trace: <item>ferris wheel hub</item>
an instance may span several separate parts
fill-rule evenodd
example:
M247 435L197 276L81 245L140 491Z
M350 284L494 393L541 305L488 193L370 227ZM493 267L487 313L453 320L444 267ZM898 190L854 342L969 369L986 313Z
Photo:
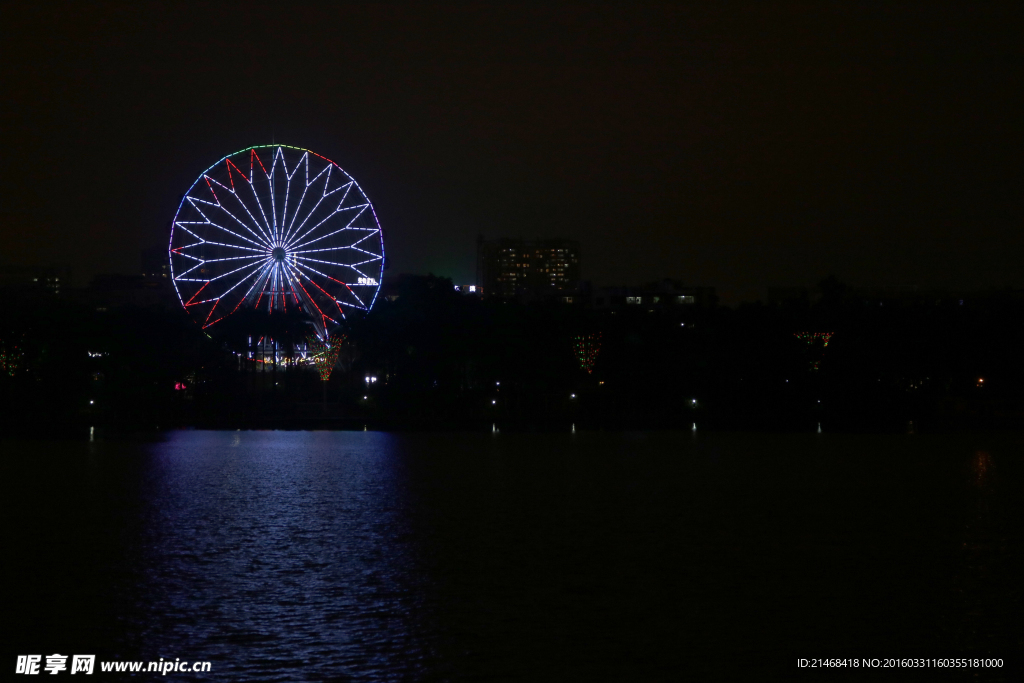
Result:
M279 262L283 261L286 255L285 249L281 247L276 247L271 251L272 256L275 260Z

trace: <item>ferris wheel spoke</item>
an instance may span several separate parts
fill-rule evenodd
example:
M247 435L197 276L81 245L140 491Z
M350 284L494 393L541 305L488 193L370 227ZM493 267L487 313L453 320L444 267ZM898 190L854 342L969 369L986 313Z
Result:
M210 282L204 280L205 284L197 290L189 300L188 302L182 302L186 308L191 305L193 301L205 288Z
M265 227L269 236L271 230L269 222L267 220L266 215L261 202L255 188L252 177L251 176L248 184L251 190L260 212L263 219L263 227ZM272 243L272 239L268 238L268 242ZM258 157L255 158L258 160ZM255 156L255 152L253 155ZM254 217L254 221L256 220Z
M170 253L175 253L181 255L185 255L180 252L185 249L197 246L201 246L207 242L201 240L200 242L185 245L175 248L170 249Z
M261 249L256 249L260 251L264 251L269 248L269 245L251 240L217 223L211 221L209 225L231 235L236 238ZM222 243L216 243L226 246L242 249L252 249L250 248L237 245ZM210 240L203 240L209 243L215 243Z
M374 228L372 229L364 229L368 231L368 234L352 243L350 246L354 247L359 244L373 236L379 232L379 229Z
M285 200L281 220L281 227L282 237L279 242L283 242L283 234L285 231L287 223L287 214L290 196L290 188L292 179L299 167L303 163L308 153L299 160L294 169L289 175L285 161L282 154L282 164L285 170L286 180Z
M256 249L233 244L211 241L207 241L204 243L225 247L262 254L268 254L268 249L266 248Z
M339 205L344 202L349 190L355 183L352 181L330 192L327 192L327 186L325 183L324 193L300 225L296 231L296 235L300 232L308 220L315 214L316 210L327 196L342 189L346 191ZM292 242L303 239L314 231L337 213L340 209L336 209L300 237L295 237L290 240ZM327 180L329 184L329 176Z
M337 322L327 316L316 303L314 298L309 293L302 284L301 277L297 278L300 289L304 292L308 301L319 313L326 328L326 321L330 320L336 324ZM304 277L315 287L316 287L322 291L324 291L316 285L316 283L302 273L299 274ZM344 319L344 314L342 310L342 316Z
M235 193L234 192L233 188L225 185L217 179L208 175L204 174L204 177L207 182L216 184L224 189L227 193L231 194ZM214 196L218 198L218 205L220 202L219 198L214 191ZM212 186L211 189L212 192Z
M246 213L258 232L248 225L225 206L222 203L219 208L231 218L236 223L243 228L261 242L268 245L272 243L271 237L251 211L244 200L240 197L237 192L230 193ZM253 189L254 194L256 189Z
M377 256L372 252L366 252L365 250L359 249L355 246L368 239L379 231L376 229L362 229L365 230L372 230L372 233L365 236L348 245L315 249L311 249L299 251L293 251L290 253L312 253L334 251L338 251L353 248L373 256ZM350 228L347 230L357 230L357 228Z
M306 177L303 191L295 210L291 223L289 224L284 237L281 243L287 243L291 232L297 218L300 214L303 202L312 183L309 179L309 167L308 152L304 155L305 163ZM314 184L320 176L327 172L330 167L329 165L314 177L313 182ZM317 202L310 214L314 211L323 197ZM299 231L305 223L305 219L302 224L299 225Z
M312 281L311 275L303 271L309 271L330 281L348 288L347 284L310 266L307 264L302 264L294 263L294 265L299 271L302 276ZM331 297L332 301L337 298L329 294L325 291L324 293Z
M235 310L244 302L250 299L250 297L253 291L263 278L264 274L269 270L269 264L263 266L263 269L255 271L256 277L253 283L240 300Z
M293 249L304 247L345 231L351 229L351 224L358 219L369 205L366 204L361 206L359 213L350 220L344 227L304 243L292 245L288 245L288 248ZM328 216L321 221L300 238L295 240L303 239L340 211L338 210ZM356 207L347 207L350 208L358 208Z
M268 284L272 273L272 268L269 263L259 274L253 286L246 295L247 299L251 297L253 289L259 284L259 294L252 308L258 309L260 302Z
M248 242L257 246L264 246L259 243L248 239L243 236L238 234L231 230L214 222L197 206L192 202L194 208L205 220L207 224L226 232L246 242ZM220 208L230 215L232 214L221 206L216 207ZM189 197L188 198L191 202L193 198Z
M330 191L327 190L325 185L324 196L325 197L332 195L340 191L345 191L338 205L343 204L351 189L355 184L353 180Z
M212 302L219 301L220 297L214 297L210 298L197 301L194 301L186 306L196 306Z
M340 211L358 207L358 205L351 207L342 208L350 193L352 187L358 187L353 179L348 182L330 191L327 190L328 185L325 185L322 197L324 199L340 191L345 191L331 215Z
M347 291L361 306L356 306L342 301L335 296L329 295L335 303L339 305L343 304L352 306L358 308L362 307L364 310L368 310L361 298L355 292L348 283L343 282L306 264L300 264L296 263L296 267L301 267L333 282L344 286ZM304 276L311 279L309 276L303 273Z
M256 276L256 281L259 281L259 276L265 265L261 263L252 268L251 271L240 278L219 296L223 297L230 293L254 276Z
M318 270L307 264L302 264L293 261L292 265L305 277L310 277L305 271L309 271L343 286L347 287L348 285L344 282Z
M275 177L277 162L279 157L283 157L282 149L279 146L273 156L271 170L268 176L271 204L273 244L276 246L279 242L278 224L276 210L276 198ZM287 170L285 167L285 174L287 178Z
M284 204L280 222L278 227L277 240L277 245L282 244L288 223L287 214L290 201L290 194L292 179L297 172L299 167L303 163L303 159L299 160L291 172L288 171L287 163L282 151L281 156L285 179L285 191Z
M236 269L211 278L211 281L216 281L245 269L253 267L258 267L258 264L246 264L246 265Z
M253 187L251 178L247 178L229 159L226 166L232 188L228 188L221 183L217 183L226 188L246 212L253 224L260 231L261 235L257 235L251 228L238 218L226 207L221 202L219 207L226 213L237 223L258 239L265 242L269 245L272 241L269 236L264 231L258 220L254 217L246 204L238 194L237 190L234 186L233 180L232 167L249 184L255 195L255 188Z
M344 318L344 311L341 309L340 304L336 297L324 289L314 280L307 274L300 271L301 275L311 284L321 292L338 307L339 312ZM334 280L336 283L338 281L314 270L317 273L328 279ZM317 305L317 309L323 314L322 310Z
M219 321L220 319L214 321L214 323L209 323L209 320L220 301L219 297L214 303L207 315L202 328L204 329L215 323Z
M188 254L178 252L174 252L181 257L201 262L199 264L205 263L204 259Z
M219 201L217 202L213 202L189 195L187 198L194 206L196 202L203 204L213 207L219 207L220 205Z
M300 256L296 256L295 259L300 260L304 262L324 264L344 268L351 267L353 264L342 263L323 260L310 257Z
M305 199L310 187L323 175L327 174L324 179L324 191L299 225L294 231L298 233L321 204L326 196L328 183L331 179L331 165L326 166L322 171L313 176L312 180L309 179L309 163L307 157L306 166L306 186L302 188L302 196L299 200L299 205L292 216L292 221L281 244L288 244L291 238L289 237L302 208L302 203Z
M285 246L287 247L289 243L295 241L295 235L302 231L302 230L311 217L315 214L320 205L325 197L321 196L316 203L303 220L295 231L294 235L284 241ZM317 228L324 221L321 221L307 232L303 234L303 237ZM331 214L326 218L330 218Z
M206 260L206 263L210 263L228 261L246 259L259 259L266 260L268 257L265 255L255 255L253 256L246 256L228 257L209 259Z
M258 274L263 266L263 264L246 264L248 265L234 271L206 280L206 284L204 288L208 285L221 279L226 276L248 268L252 271L242 276L241 276L225 290L215 297L212 297L203 301L195 301L196 304L224 297L255 274Z
M203 240L200 236L188 229L183 222L175 221L174 224L175 227L179 227L183 230L197 239ZM186 224L197 224L206 225L209 223L203 222L189 222Z
M243 221L236 216L222 204L219 208L235 222L263 244L269 246L272 242L269 236L263 230L259 223L253 216L242 200L235 193L231 193L249 216L253 223L259 231L259 234Z
M291 222L287 227L284 235L282 239L282 244L287 243L290 234L293 226L298 215L301 210L303 201L304 201L308 188L308 184L304 189L295 208Z
M369 262L380 259L381 257L371 252L359 248L354 246L355 245L351 245L346 248L355 250L371 257L369 260L364 262Z
M296 254L303 254L318 253L338 251L342 251L351 248L350 246L341 246L339 247L333 247L318 249L313 249L298 251L293 251L289 253Z
M353 267L367 264L376 261L381 260L381 257L375 256L374 258L352 264L350 264L350 267Z
M250 151L250 169L251 171L250 178L252 178L254 174L254 167L253 165L254 159L257 164L258 163L264 174L269 178L269 175L266 170L254 147Z
M202 260L199 260L199 263L185 271L172 278L178 281L193 281L184 278L184 276L205 264ZM205 281L205 279L201 281Z

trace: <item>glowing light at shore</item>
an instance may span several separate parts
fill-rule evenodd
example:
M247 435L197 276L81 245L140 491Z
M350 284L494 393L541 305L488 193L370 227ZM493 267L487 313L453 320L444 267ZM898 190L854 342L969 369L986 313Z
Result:
M346 335L337 335L323 339L312 336L306 339L312 360L323 382L328 381L338 360L340 349L346 338Z
M575 336L573 344L575 353L581 369L591 375L601 348L601 333L592 333Z

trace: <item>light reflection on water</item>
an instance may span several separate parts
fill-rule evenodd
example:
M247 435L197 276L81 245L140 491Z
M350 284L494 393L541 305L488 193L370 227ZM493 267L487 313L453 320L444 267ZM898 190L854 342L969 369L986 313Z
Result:
M422 594L405 502L402 464L387 434L364 432L262 432L228 433L181 432L154 448L153 478L149 483L151 502L144 538L145 556L141 612L151 612L138 636L139 642L162 642L161 657L184 652L205 652L211 660L228 663L247 678L294 675L327 668L335 674L370 676L398 667L413 675L425 655L423 635L427 630L419 601Z
M708 434L691 430L679 433L393 434L374 432L170 432L161 442L5 443L4 480L15 507L14 523L19 592L12 607L24 629L15 644L30 651L96 652L109 658L210 660L215 680L622 679L712 678L753 671L772 676L808 651L875 653L894 646L907 656L1003 655L1021 645L1021 490L1020 441L1008 436L979 449L975 437ZM37 496L32 483L46 481L49 497Z

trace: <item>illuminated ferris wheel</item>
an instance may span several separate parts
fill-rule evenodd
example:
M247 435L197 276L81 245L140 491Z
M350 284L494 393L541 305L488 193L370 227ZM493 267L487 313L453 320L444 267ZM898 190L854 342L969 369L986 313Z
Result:
M372 205L355 180L333 162L308 150L280 145L250 147L225 157L201 174L184 197L173 220L169 250L172 280L184 308L205 330L243 308L272 313L300 309L312 319L318 338L325 339L348 315L364 313L374 305L385 261L382 231Z

